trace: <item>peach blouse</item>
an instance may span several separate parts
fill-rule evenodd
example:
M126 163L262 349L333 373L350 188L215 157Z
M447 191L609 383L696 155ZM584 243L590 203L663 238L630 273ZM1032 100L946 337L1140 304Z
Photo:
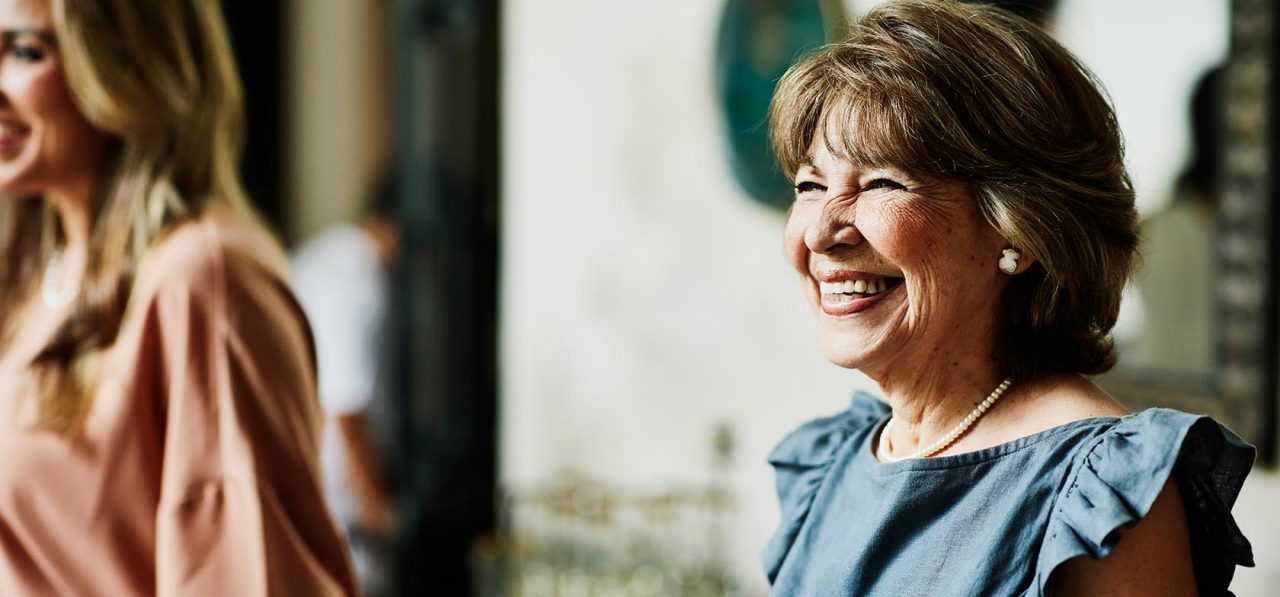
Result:
M316 397L314 354L308 325L287 284L285 257L266 231L241 216L211 213L182 224L149 252L141 267L117 341L104 355L99 382L83 426L68 436L34 429L37 391L28 364L38 345L18 342L0 352L0 595L342 595L356 592L345 540L325 508L316 460L322 420Z

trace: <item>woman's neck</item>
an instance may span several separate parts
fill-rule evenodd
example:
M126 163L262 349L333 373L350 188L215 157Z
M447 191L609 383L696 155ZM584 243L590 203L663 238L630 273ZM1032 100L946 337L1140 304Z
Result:
M64 243L60 249L59 270L60 280L55 283L60 287L79 284L87 269L91 229L91 215L93 186L91 180L80 184L74 184L47 191L44 196L56 213L64 238Z
M896 367L893 371L872 376L879 384L893 412L893 425L888 439L895 457L911 454L942 438L975 410L1003 381L995 362L989 357L990 351L973 350L944 357L944 353L934 352L932 357L918 366Z

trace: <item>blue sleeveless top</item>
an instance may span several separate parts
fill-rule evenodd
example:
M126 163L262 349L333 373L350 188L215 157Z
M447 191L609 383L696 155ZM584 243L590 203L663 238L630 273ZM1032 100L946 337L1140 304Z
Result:
M877 595L1043 595L1050 573L1061 563L1080 554L1102 559L1116 546L1119 528L1134 525L1146 514L1171 473L1176 479L1187 513L1196 578L1201 595L1225 595L1236 565L1253 566L1251 547L1229 513L1254 459L1254 448L1211 419L1166 409L1152 409L1124 416L1085 419L972 453L880 464L873 455L872 441L891 413L887 405L860 391L847 412L803 425L784 440L768 458L775 468L783 521L763 553L763 563L774 594L790 596Z

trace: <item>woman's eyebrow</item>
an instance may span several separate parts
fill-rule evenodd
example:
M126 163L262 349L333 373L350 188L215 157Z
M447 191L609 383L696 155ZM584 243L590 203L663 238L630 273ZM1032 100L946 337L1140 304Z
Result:
M15 38L22 36L31 36L39 38L42 42L51 43L54 39L53 33L49 29L33 28L13 28L9 29L4 29L0 30L0 40L6 43L10 42Z

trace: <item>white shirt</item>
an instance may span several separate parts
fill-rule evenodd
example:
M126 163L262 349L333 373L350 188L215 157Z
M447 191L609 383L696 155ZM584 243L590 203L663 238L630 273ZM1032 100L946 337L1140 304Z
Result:
M292 258L294 289L311 324L317 352L319 398L326 415L326 427L321 450L321 467L330 504L336 516L346 525L355 521L355 506L348 479L345 454L335 421L335 416L359 413L368 410L378 386L379 358L383 347L382 334L387 308L388 281L379 263L372 239L361 228L351 225L340 225L329 229L306 241L295 250Z

